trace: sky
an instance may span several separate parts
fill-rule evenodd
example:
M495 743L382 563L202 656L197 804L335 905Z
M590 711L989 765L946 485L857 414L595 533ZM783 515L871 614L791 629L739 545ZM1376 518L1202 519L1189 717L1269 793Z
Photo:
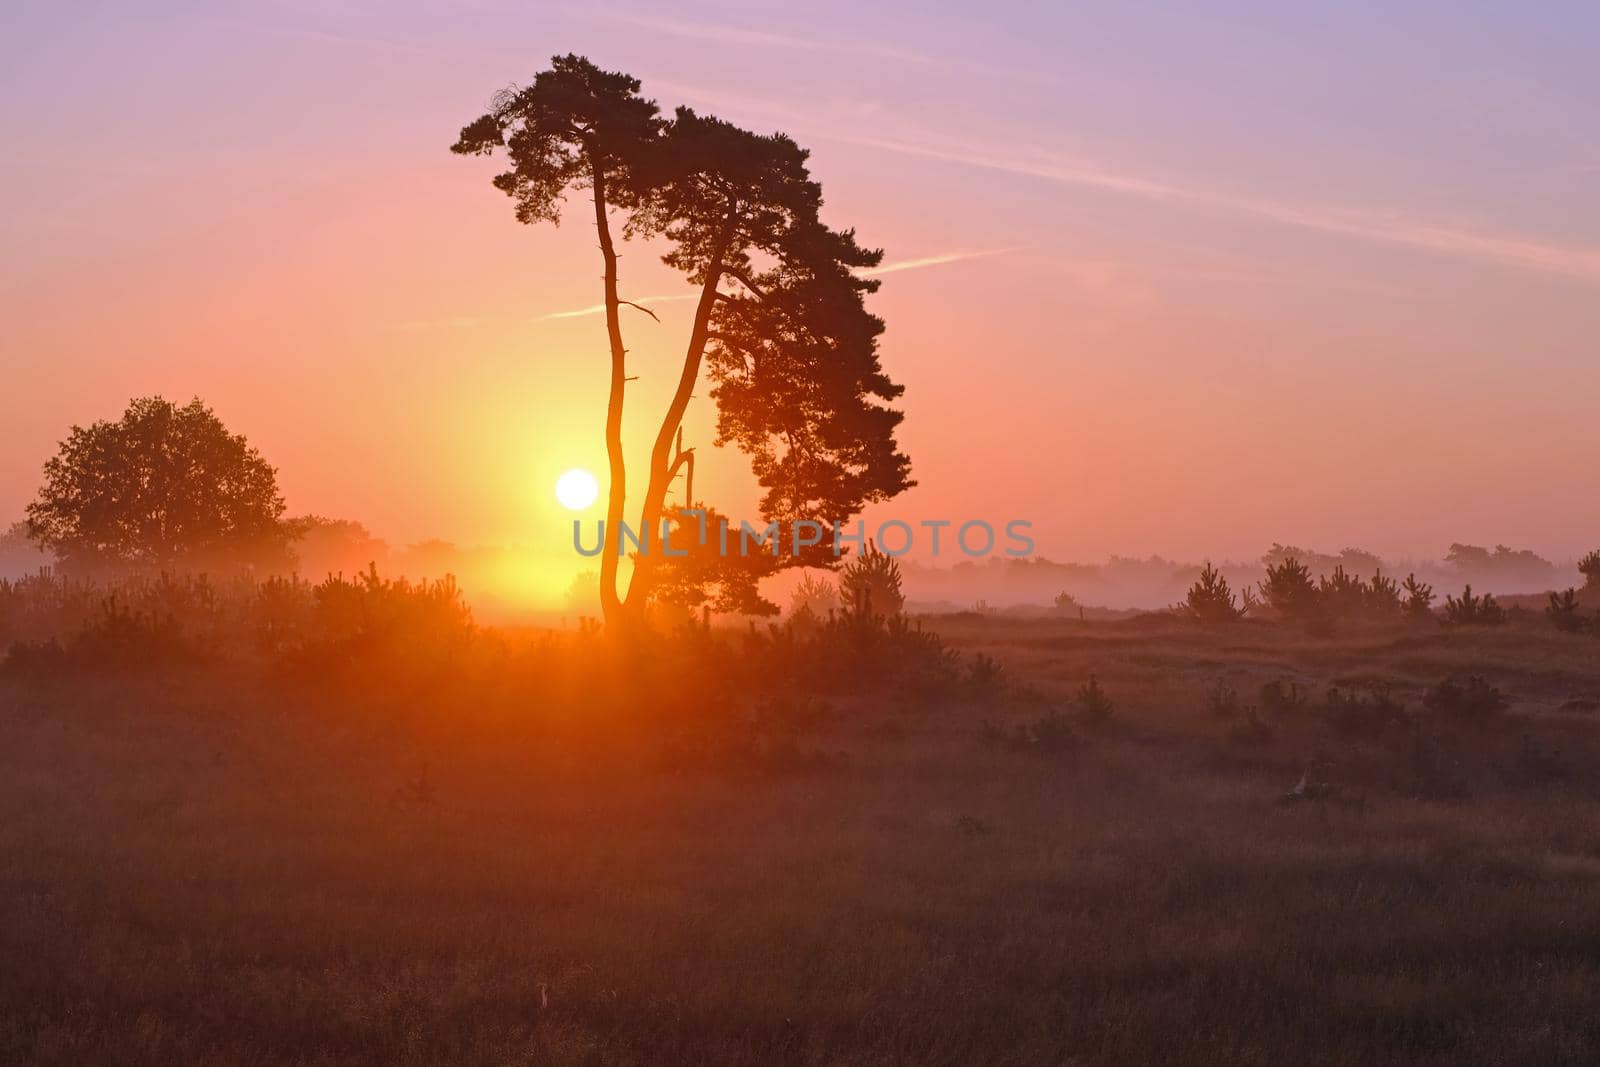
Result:
M867 519L1031 521L1038 552L1053 559L1255 557L1272 541L1437 559L1453 541L1524 546L1567 560L1600 542L1595 443L1600 374L1600 7L1574 3L873 4L149 3L133 5L10 2L0 26L0 520L18 519L68 426L117 416L132 396L201 397L275 465L291 511L358 519L396 545L427 538L530 546L556 570L571 565L569 520L552 500L555 477L574 465L602 472L606 346L598 304L600 263L581 211L559 228L521 226L490 181L495 161L454 157L447 148L498 88L529 81L554 53L575 52L642 78L646 95L798 139L825 191L824 219L885 250L883 364L905 387L902 443L920 484ZM640 463L671 388L692 303L664 299L626 320L634 374L627 441ZM686 425L701 454L699 493L733 514L752 513L756 491L738 452L710 449L713 416L703 390ZM668 297L686 291L648 247L627 246L621 266L625 298Z

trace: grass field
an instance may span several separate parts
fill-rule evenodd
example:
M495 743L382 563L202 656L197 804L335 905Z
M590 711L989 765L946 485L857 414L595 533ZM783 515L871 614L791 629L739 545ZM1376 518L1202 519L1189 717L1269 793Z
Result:
M1600 642L1527 623L1482 632L1356 628L1315 639L1264 623L1207 631L1156 618L1097 623L952 617L929 621L955 648L994 657L1003 675L940 702L862 691L806 707L792 744L714 760L606 758L602 748L475 723L468 707L401 722L285 686L242 664L0 681L0 1061L58 1063L1052 1063L1593 1063L1600 1059L1600 782L1594 777ZM1476 719L1422 706L1430 687L1462 671L1483 675L1510 703ZM1055 744L1046 723L1093 673L1117 707L1108 722L1073 725ZM1323 705L1328 685L1355 692L1387 684L1392 705L1340 717ZM1243 710L1268 682L1294 680L1311 695L1305 706ZM1219 679L1240 695L1236 714L1206 708ZM1322 798L1283 802L1309 766Z

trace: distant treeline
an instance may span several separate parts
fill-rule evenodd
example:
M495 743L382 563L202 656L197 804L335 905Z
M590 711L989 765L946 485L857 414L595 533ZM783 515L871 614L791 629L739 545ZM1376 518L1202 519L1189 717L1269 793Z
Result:
M1207 565L1202 562L1182 562L1155 556L1140 558L1114 556L1100 564L1053 561L1042 557L964 562L947 569L903 562L905 588L912 610L969 609L981 601L996 608L1049 607L1062 592L1084 607L1159 609L1181 601ZM1559 565L1532 552L1501 545L1489 548L1455 542L1440 561L1392 561L1360 548L1347 548L1335 555L1277 542L1256 562L1217 562L1216 568L1234 588L1254 588L1266 577L1267 569L1293 557L1315 575L1331 575L1341 567L1346 574L1369 577L1376 573L1399 579L1411 574L1433 586L1442 595L1458 593L1469 585L1481 592L1500 594L1539 593L1584 583L1576 562Z

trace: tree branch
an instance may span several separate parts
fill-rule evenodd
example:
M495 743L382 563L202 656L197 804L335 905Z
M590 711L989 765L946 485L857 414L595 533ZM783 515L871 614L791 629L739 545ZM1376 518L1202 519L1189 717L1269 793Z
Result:
M641 311L648 315L654 320L659 323L660 321L658 316L648 308L632 301L624 300L619 300L619 304L629 306Z
M770 301L769 294L760 287L742 270L734 267L724 266L722 272L738 281L753 294L764 302Z

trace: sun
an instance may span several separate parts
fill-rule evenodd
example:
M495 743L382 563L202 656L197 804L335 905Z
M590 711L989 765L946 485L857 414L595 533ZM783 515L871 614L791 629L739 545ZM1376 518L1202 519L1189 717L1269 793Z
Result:
M599 490L598 482L594 475L585 469L575 468L566 471L558 479L555 485L555 495L561 505L571 511L581 511L592 505L597 498Z

